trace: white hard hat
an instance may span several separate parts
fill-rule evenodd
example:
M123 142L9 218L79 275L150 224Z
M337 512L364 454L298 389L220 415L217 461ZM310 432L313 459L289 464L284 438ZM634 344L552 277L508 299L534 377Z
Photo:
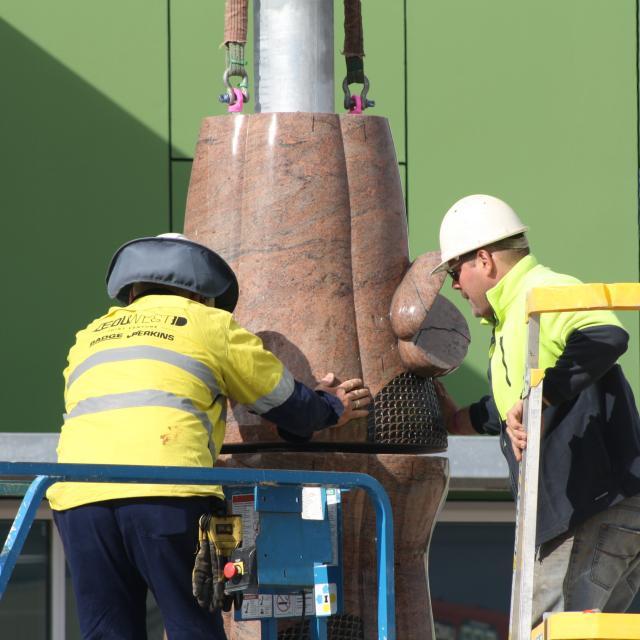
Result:
M168 232L160 234L159 234L154 237L159 238L166 238L178 240L182 240L189 241L189 239L184 235L180 233L174 232Z
M515 212L507 203L493 196L481 194L475 194L463 198L457 201L446 213L441 224L439 238L440 242L441 262L432 272L432 274L446 269L449 262L467 253L498 241L527 231L528 227L524 225Z

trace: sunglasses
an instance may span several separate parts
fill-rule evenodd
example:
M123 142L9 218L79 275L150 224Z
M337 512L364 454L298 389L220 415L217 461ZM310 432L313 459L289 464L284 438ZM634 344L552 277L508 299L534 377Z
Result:
M461 268L464 263L469 261L475 258L477 253L475 250L460 257L453 265L446 269L446 273L451 277L453 282L456 283L459 281Z
M446 273L450 276L453 282L456 283L459 281L461 266L462 268L462 262L458 261L455 265L447 269L446 268Z

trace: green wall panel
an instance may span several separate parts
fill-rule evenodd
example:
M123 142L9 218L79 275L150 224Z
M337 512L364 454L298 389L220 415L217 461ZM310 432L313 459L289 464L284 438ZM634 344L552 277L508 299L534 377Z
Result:
M3 0L0 4L0 17L69 71L101 93L151 132L166 140L167 131L167 8L166 3L158 0L110 0L106 2L98 0ZM49 98L47 91L56 91L51 84L43 86L38 103L40 108L45 108ZM5 60L12 61L15 72L19 72L21 60L12 55Z
M174 161L172 163L172 231L182 233L184 228L184 223L187 194L191 172L192 162L187 160Z
M408 86L408 189L411 250L414 256L438 246L438 229L443 214L455 200L471 193L489 193L507 199L531 228L530 237L536 256L545 264L588 281L638 281L638 256L636 124L636 3L632 0L605 2L598 0L540 0L518 3L507 0L407 0ZM470 356L461 369L446 380L459 401L472 401L486 388L485 375L489 332L467 313L473 340ZM623 363L638 394L638 314L621 314L633 340ZM467 304L445 284L451 298L466 312Z
M105 268L114 249L129 238L169 230L166 6L152 0L97 2L61 0L57 2L3 2L0 24L0 58L11 63L2 65L0 80L5 98L0 119L2 198L5 244L2 253L5 303L1 331L8 337L2 344L4 416L1 431L56 431L60 428L62 408L62 371L74 333L109 305L104 288Z
M224 48L219 48L224 36L224 2L207 0L170 0L171 44L171 118L172 154L174 158L192 158L202 117L227 114L227 106L218 101L218 95L224 92L222 77L225 67ZM252 59L250 46L248 47L249 73L252 82ZM253 99L245 108L245 112L253 113ZM250 9L249 22L251 26L252 18Z

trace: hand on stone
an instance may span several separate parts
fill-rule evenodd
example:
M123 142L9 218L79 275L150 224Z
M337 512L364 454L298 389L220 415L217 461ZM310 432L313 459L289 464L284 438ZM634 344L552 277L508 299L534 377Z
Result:
M321 380L316 389L336 396L343 404L344 410L335 426L341 426L353 419L366 417L368 414L367 406L373 401L369 389L364 384L362 380L357 378L348 380L344 382L340 382L333 373L328 373Z

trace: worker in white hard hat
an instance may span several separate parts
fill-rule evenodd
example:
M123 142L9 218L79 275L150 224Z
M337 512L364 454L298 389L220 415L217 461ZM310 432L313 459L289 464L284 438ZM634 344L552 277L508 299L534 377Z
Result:
M314 391L294 379L279 359L264 348L259 338L239 326L231 315L238 298L238 283L230 266L213 251L176 233L130 241L116 252L107 271L107 292L125 306L113 307L78 333L64 373L66 411L58 448L58 462L213 467L222 446L228 398L241 404L298 437L309 438L314 431L366 416L371 393L358 378L340 383L329 373ZM147 592L150 588L159 607L168 637L174 640L225 639L220 611L200 607L192 592L192 572L198 537L198 520L202 514L224 510L223 493L220 486L149 484L57 483L47 493L64 546L76 597L83 639L146 639L145 608Z
M545 370L543 423L535 563L533 618L538 625L544 612L593 609L622 612L628 608L640 586L640 421L632 392L617 360L627 348L628 335L610 310L543 314L540 329L540 365ZM439 388L449 432L457 435L499 434L501 450L508 462L513 493L517 492L518 465L527 442L522 422L526 341L525 298L531 287L578 284L577 278L557 273L538 263L529 250L525 226L510 205L493 196L477 194L462 198L447 211L440 228L441 262L433 272L446 270L452 279L452 285L469 303L474 315L494 328L489 351L490 394L470 406L459 408L441 384Z

